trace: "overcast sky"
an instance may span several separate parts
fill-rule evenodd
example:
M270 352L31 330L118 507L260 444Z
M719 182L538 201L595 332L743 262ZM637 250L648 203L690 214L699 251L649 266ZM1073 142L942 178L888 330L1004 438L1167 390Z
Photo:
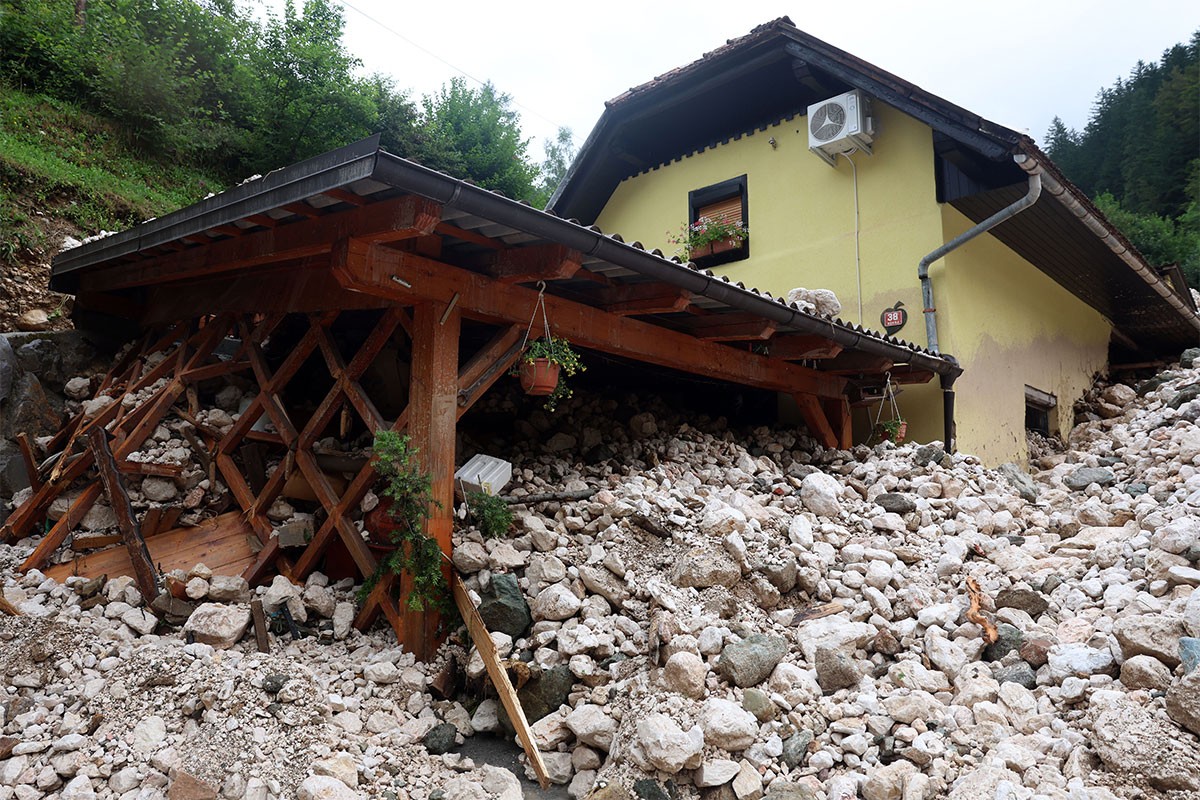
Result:
M1187 41L1200 24L1200 3L1175 0L1016 0L986 3L969 0L873 0L788 2L753 0L657 4L654 0L605 0L593 3L547 0L426 2L406 0L334 0L345 5L346 43L368 71L389 74L416 96L433 91L456 74L490 81L513 98L527 135L534 138L529 154L540 160L541 142L561 125L572 128L577 146L583 142L603 110L604 101L669 69L694 61L706 52L768 20L787 14L797 27L993 121L1043 138L1055 114L1073 128L1083 128L1097 91L1126 75L1138 60L1154 63L1168 46Z

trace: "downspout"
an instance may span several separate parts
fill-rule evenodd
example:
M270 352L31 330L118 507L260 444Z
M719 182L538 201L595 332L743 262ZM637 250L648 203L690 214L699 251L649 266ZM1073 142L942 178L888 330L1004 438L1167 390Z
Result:
M1029 173L1027 193L1021 198L928 254L919 261L918 274L921 286L928 345L928 349L935 353L940 353L937 333L936 310L934 303L932 284L929 275L930 265L980 235L1031 206L1036 202L1041 192L1043 171L1041 165L1035 162L1031 167L1024 164L1029 158L1024 154L1016 154L1013 159Z
M1088 208L1052 174L1045 171L1036 158L1022 154L1015 157L1019 166L1033 178L1034 174L1040 174L1046 189L1059 202L1070 211L1116 255L1129 266L1152 288L1187 319L1192 326L1200 332L1200 318L1155 271L1139 258Z

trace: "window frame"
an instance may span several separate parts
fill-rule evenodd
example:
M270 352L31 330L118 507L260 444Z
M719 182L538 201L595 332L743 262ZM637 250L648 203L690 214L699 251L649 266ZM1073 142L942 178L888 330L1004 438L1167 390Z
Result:
M748 211L748 186L747 173L742 175L690 191L688 195L688 225L694 224L700 217L699 211L711 205L737 197L741 199L741 222L745 227L749 228ZM739 246L720 252L701 256L691 260L698 265L710 267L750 258L750 240L748 236Z

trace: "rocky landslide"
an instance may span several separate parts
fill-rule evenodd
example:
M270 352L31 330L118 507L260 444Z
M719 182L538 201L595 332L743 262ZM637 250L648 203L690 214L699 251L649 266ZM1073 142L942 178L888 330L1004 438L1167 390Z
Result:
M588 499L521 507L511 535L489 540L465 523L456 534L454 559L510 667L551 777L573 797L876 800L1200 798L1200 427L1200 369L1185 363L1143 384L1099 386L1064 452L1038 457L1032 472L1010 465L994 471L933 445L823 451L808 438L784 429L729 430L720 420L685 419L665 404L646 400L635 415L613 399L577 400L554 417L533 413L504 454L515 462L512 496L594 487ZM37 573L11 574L35 542L0 549L7 598L24 616L1 617L0 798L383 797L458 800L521 796L515 776L455 752L464 737L511 733L503 712L484 686L482 660L452 638L433 664L415 664L386 629L364 635L350 629L352 585L315 574L300 588L281 578L257 590L199 566L186 576L187 607L150 610L128 580L55 582ZM286 607L313 635L275 637L269 655L255 650L247 602L256 591L270 610ZM432 682L452 660L461 664L469 689L454 699L437 699ZM971 607L970 580L979 585L979 615Z

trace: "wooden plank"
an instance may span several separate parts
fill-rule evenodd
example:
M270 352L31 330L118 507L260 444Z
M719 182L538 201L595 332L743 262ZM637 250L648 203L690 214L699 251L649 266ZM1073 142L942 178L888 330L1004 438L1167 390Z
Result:
M104 491L113 509L129 555L135 579L142 595L148 604L158 596L160 589L160 579L156 571L145 541L141 533L104 430L96 429L89 436L89 447L96 463Z
M834 358L842 352L843 346L825 337L813 334L785 334L773 337L770 342L768 352L771 357L786 360L820 360Z
M125 458L118 466L119 471L124 474L131 474L145 476L154 476L174 478L181 477L187 466L183 464L134 461Z
M834 432L817 397L807 394L797 394L794 398L810 433L826 448L837 448L839 444L839 438Z
M434 229L434 233L455 238L461 241L472 243L494 250L503 250L508 246L500 241L472 231L466 230L448 223L440 222Z
M606 311L620 316L640 315L681 312L687 309L694 297L693 293L668 284L658 283L616 287L605 290L600 299L599 305Z
M881 374L893 369L894 362L886 357L858 351L847 351L822 365L822 369L832 374L843 375L874 374Z
M163 509L161 506L151 506L144 512L140 522L140 527L144 537L150 537L160 532Z
M465 623L511 723L543 790L549 789L550 783L544 762L538 749L516 692L502 664L483 619L471 601L466 588L458 574L451 575L451 587L455 602Z
M548 281L570 278L579 270L582 260L582 254L558 244L540 244L523 247L510 248L497 252L491 259L486 271L491 277L505 283L518 283L542 280Z
M103 492L99 481L88 485L71 505L66 513L54 524L34 550L20 566L19 571L25 572L31 569L43 569L48 562L50 557L62 544L68 535L80 522Z
M848 398L837 399L827 398L821 398L820 402L837 440L839 449L850 449L853 445L853 436L851 412Z
M176 569L187 571L202 561L217 574L232 575L239 574L255 558L248 541L253 535L249 525L238 512L230 512L202 522L199 526L180 528L164 532L146 541L152 560L166 572ZM126 547L117 547L89 554L45 570L46 574L61 582L66 577L76 574L91 577L107 574L111 576L134 574Z
M41 488L44 482L43 482L39 473L37 461L27 434L23 431L18 433L15 437L19 447L28 479L30 483L31 488L35 491Z
M265 653L269 652L269 642L265 610L261 599L256 598L251 601L251 605L252 617L257 649L259 653Z
M843 378L703 340L629 317L619 317L590 306L546 293L545 302L556 335L567 338L576 345L706 377L787 393L805 392L830 397L841 397L846 382ZM418 256L350 240L334 251L333 271L346 287L411 305L424 299L447 303L457 292L459 300L456 306L467 317L483 321L527 324L538 297L536 290L497 281L483 275ZM409 288L395 281L394 276L405 282Z
M208 242L183 252L89 272L81 277L80 290L86 292L100 292L232 272L249 267L329 252L332 242L352 235L378 242L429 234L440 220L441 207L432 201L414 196L406 196L328 215L305 222L297 222L250 233L240 237ZM314 215L321 214L315 209L305 206Z
M436 303L421 303L414 308L412 357L409 399L409 429L415 451L415 459L431 478L432 502L426 524L426 534L436 540L443 553L451 555L454 499L455 439L458 403L458 361L460 318L456 308L445 318L446 306ZM436 614L407 611L405 607L405 645L423 661L429 660L437 649L440 620ZM449 564L444 570L449 581Z
M706 341L754 341L770 339L777 329L777 323L754 315L738 313L716 314L700 318L685 327L685 331L690 335Z

